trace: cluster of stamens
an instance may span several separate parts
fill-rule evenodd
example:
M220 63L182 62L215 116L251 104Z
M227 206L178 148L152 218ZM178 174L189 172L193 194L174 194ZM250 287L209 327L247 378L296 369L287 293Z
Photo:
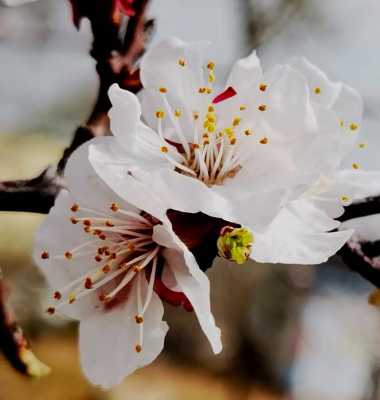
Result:
M142 351L144 314L149 306L152 296L160 247L152 239L153 226L157 223L151 216L145 216L128 210L124 210L114 203L109 206L111 213L104 213L92 209L82 208L76 203L70 208L73 214L70 218L71 223L80 227L90 236L88 241L85 241L75 248L66 251L62 254L50 255L47 250L41 253L42 260L57 259L64 259L68 262L86 257L93 257L97 265L64 287L57 290L53 293L54 306L50 306L47 310L48 314L53 314L63 306L74 303L80 299L95 291L100 302L106 307L111 306L127 288L130 283L137 284L137 297L138 311L134 321L139 325L140 339L135 348L136 352ZM142 296L140 279L146 279L145 270L149 270L149 280L147 293L144 300ZM104 293L103 287L110 282L115 282L112 290Z
M157 130L162 142L160 150L168 161L173 164L177 172L196 178L208 185L222 184L225 179L233 177L241 168L242 161L249 155L236 145L240 136L253 136L253 130L246 127L242 128L243 112L248 108L244 105L240 105L237 111L237 115L233 118L229 126L225 127L218 126L218 117L215 105L211 101L206 107L206 112L202 113L200 109L192 111L193 121L193 139L190 143L186 138L189 132L184 133L178 120L183 114L182 110L172 109L166 97L167 88L159 87L159 91L162 95L164 109L156 110L155 114L157 119ZM179 158L172 157L169 152L168 139L163 132L162 121L168 117L176 135L175 141L180 145L177 149ZM207 65L207 86L198 87L198 93L202 95L211 93L213 84L215 80L215 63L210 61ZM183 68L187 67L186 59L178 59L178 65ZM261 144L268 144L268 138L262 137L257 141ZM259 111L266 111L267 107L264 103L257 107ZM261 83L258 88L262 92L266 91L267 85Z

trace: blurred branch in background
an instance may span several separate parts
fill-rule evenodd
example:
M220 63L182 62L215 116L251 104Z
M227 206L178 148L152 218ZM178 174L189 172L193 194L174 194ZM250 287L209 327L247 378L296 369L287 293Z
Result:
M374 241L366 241L365 239L353 237L342 248L339 253L344 263L352 270L358 273L365 279L380 289L380 277L379 260L376 258L380 256L380 240ZM345 213L338 219L342 222L357 218L380 214L380 196L368 198L362 201L359 201L350 205L345 208Z
M249 0L249 4L251 11L251 18L249 26L249 32L251 39L252 48L257 48L261 43L269 41L272 36L280 33L285 24L286 24L291 20L293 15L302 8L304 4L304 0Z
M91 55L96 61L96 67L100 80L98 95L92 112L86 123L78 128L69 147L65 150L55 173L49 168L37 177L27 180L0 182L0 211L21 211L47 213L53 204L56 195L62 185L62 175L68 158L76 148L85 142L95 137L109 135L109 124L107 115L110 105L107 93L110 85L116 82L122 87L136 93L141 87L138 71L135 67L136 62L144 52L146 42L153 26L153 20L147 20L145 14L148 0L137 0L133 2L134 15L128 18L121 13L118 0L95 0L70 0L73 10L73 21L78 29L82 19L86 17L90 21L94 38Z
M37 359L31 350L30 345L21 328L16 321L13 311L8 301L8 296L9 290L4 282L1 271L0 269L0 346L3 353L14 368L20 372L31 377L40 378L50 373L50 368Z

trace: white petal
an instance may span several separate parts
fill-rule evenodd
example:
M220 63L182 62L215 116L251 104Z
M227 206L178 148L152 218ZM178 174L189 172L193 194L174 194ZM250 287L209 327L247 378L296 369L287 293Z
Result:
M363 113L363 100L359 93L355 90L347 85L341 83L340 91L336 101L333 105L332 108L337 114L339 118L343 121L345 127L349 128L349 125L352 123L360 125L362 119Z
M170 268L181 291L186 295L193 307L203 331L207 337L215 354L222 350L221 336L220 329L215 325L215 321L210 308L210 283L208 278L201 270L192 254L167 226L157 225L154 228L154 240L166 248L163 253L166 261L166 268Z
M262 71L260 61L257 55L255 49L248 57L238 60L233 66L230 73L229 77L227 81L226 87L232 86L238 93L243 91L249 86L255 83L259 82L262 76Z
M208 46L208 42L199 42L187 43L175 38L170 38L160 42L149 49L144 56L141 62L140 75L144 88L139 95L143 105L143 116L145 120L154 130L157 126L157 121L154 117L156 110L162 110L169 113L163 101L165 96L172 111L179 109L182 113L179 123L182 127L184 135L190 139L193 133L193 111L202 112L211 101L213 96L206 94L199 94L198 89L209 85L206 79L206 65L208 61L204 60L203 54ZM170 131L174 130L169 121L170 117L166 116L163 122L165 136L171 138ZM162 86L168 93L164 95L158 91ZM185 66L179 65L180 61L185 61Z
M89 147L89 160L93 167L100 177L116 194L130 203L161 220L167 209L167 205L162 202L152 191L149 187L145 186L135 179L130 173L129 168L131 165L131 161L127 159L123 160L117 152L117 144L115 138L110 137L106 138L100 138Z
M304 58L297 58L290 61L290 66L302 74L306 78L309 88L312 100L312 101L320 104L326 108L331 108L335 102L339 94L340 90L340 85L336 83L329 80L326 74L317 67Z
M134 94L126 90L120 88L118 84L113 84L109 90L109 96L112 106L109 112L111 131L118 139L127 150L133 142L136 134L137 127L140 122L141 112L141 107L137 98Z
M74 202L67 191L62 190L56 200L55 206L51 209L49 214L35 233L34 256L34 261L42 273L47 279L52 291L58 290L97 266L99 264L93 259L99 244L95 238L85 234L81 228L75 225L70 222L70 208ZM71 318L80 319L92 313L99 303L97 293L93 292L85 297L73 303L60 308L61 313ZM70 260L64 259L64 253L71 250L75 247L92 240L93 244L86 248L86 251L93 251L93 253L79 257L74 257ZM50 257L45 260L41 259L41 255L44 251L48 251Z
M372 196L376 196L380 194L380 172L374 171L350 170L341 170L336 173L332 179L334 181L332 189L342 195L348 195L353 200L357 200Z
M168 38L151 47L145 54L141 61L140 74L144 88L158 89L160 87L166 87L169 91L174 90L179 91L183 90L182 84L188 84L187 88L197 88L204 86L204 73L203 69L204 65L203 53L209 43L205 42L197 42L187 43L175 38ZM185 66L178 65L180 60L185 61Z
M109 94L112 104L112 106L109 112L111 130L118 142L124 149L124 151L129 157L134 159L134 163L144 165L148 162L150 164L161 163L165 160L160 150L163 145L168 146L168 144L164 142L159 138L158 134L140 121L141 113L141 107L138 98L132 93L120 88L117 84L113 84L109 90Z
M254 189L254 180L251 186L240 187L239 190L229 190L228 186L217 186L209 187L199 180L179 174L175 171L167 170L160 170L158 171L153 171L149 174L138 174L138 178L143 180L146 186L156 193L158 197L162 200L166 207L190 213L200 211L211 216L222 218L228 221L243 224L257 229L261 228L269 223L277 213L283 199L287 194L286 190L281 188L274 191L261 193L252 192L250 195L250 189Z
M65 171L65 177L72 197L75 202L85 206L99 211L111 213L109 207L114 202L119 203L124 209L128 209L135 211L138 209L120 198L101 180L89 161L89 150L92 145L102 141L103 138L98 138L90 141L79 147L71 156L68 161Z
M303 199L294 201L288 206L284 208L270 226L267 232L255 235L255 240L251 257L255 260L261 262L296 264L318 264L326 261L329 257L337 252L349 238L353 234L350 230L339 232L327 232L337 227L338 223L328 217L320 210L307 200Z
M167 324L162 321L163 313L163 306L161 301L155 293L144 316L144 337L141 353L136 353L135 347L139 342L139 326L135 321L135 317L138 313L137 302L137 282L133 282L131 290L127 301L108 311L103 310L80 322L80 331L79 342L82 367L87 378L93 383L107 389L121 382L123 378L155 360L162 350L164 345L164 339L168 329ZM143 297L147 289L147 283L145 279L141 279Z

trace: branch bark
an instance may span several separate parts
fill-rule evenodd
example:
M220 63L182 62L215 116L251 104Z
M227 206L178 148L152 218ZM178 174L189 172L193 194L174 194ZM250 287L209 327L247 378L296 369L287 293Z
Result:
M39 360L37 358L31 350L29 342L22 329L17 322L11 306L8 301L8 291L0 272L0 336L1 350L13 367L18 371L29 376L39 378L44 376L50 373L50 368Z

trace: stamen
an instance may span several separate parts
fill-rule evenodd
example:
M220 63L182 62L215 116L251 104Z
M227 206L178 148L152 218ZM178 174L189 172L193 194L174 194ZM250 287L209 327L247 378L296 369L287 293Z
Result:
M142 350L142 346L138 344L135 346L135 349L136 353L140 353Z
M47 251L43 251L41 254L41 259L42 259L44 260L49 259L49 257L50 257L48 252Z
M316 94L320 94L321 92L321 88L319 87L315 87L314 92Z
M267 107L267 106L263 104L264 105L259 105L258 108L258 110L263 112L266 111Z
M155 112L156 118L161 119L163 119L165 116L165 112L162 110L158 110Z
M77 212L79 209L79 205L77 204L73 204L71 207L71 211L73 212Z
M358 125L354 123L351 123L350 126L350 130L355 131L358 129Z
M260 141L259 143L262 144L267 144L268 142L268 138L267 137L263 137Z
M267 85L262 83L262 85L261 83L259 87L260 91L264 92L265 90L266 92L267 86Z

